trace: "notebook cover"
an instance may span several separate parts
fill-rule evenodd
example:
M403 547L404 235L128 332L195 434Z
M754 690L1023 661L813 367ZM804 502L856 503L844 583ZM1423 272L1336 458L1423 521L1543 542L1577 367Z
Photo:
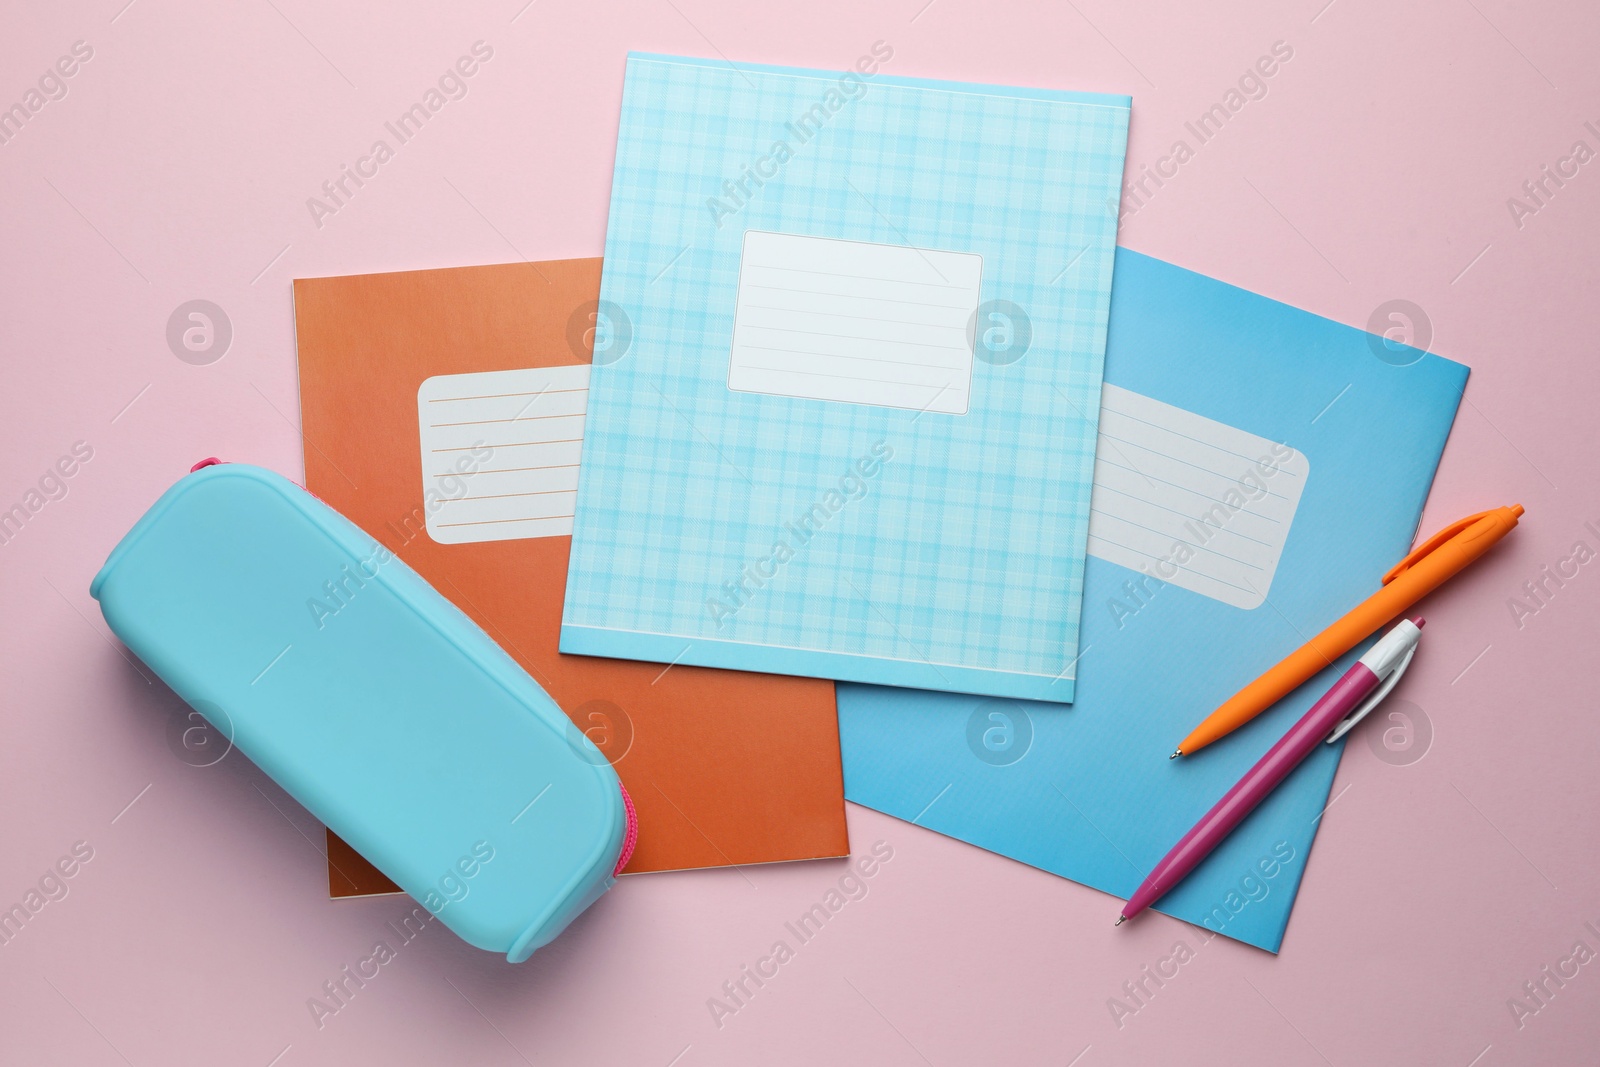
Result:
M605 346L607 322L596 314L601 260L585 259L299 280L294 285L307 487L390 549L472 618L529 672L612 761L638 809L639 840L627 873L848 855L833 683L558 654L556 640L571 537L550 531L557 519L508 519L493 509L529 501L571 514L559 481L529 490L527 478L576 476L573 471L516 469L568 465L527 459L562 448L574 464L582 444L529 446L530 439L582 437L582 420L551 404L577 395L562 383L586 373L597 328ZM423 415L431 403L481 405L482 390L467 388L465 401L436 399L463 375L510 371L561 378L546 394L518 401L479 426L459 427L460 417L438 415L439 433L467 434L457 451L431 450L429 463L454 454L464 473L430 478L446 490L424 494ZM386 890L382 876L330 835L330 892L337 897ZM495 536L506 529L540 535L449 543L435 539ZM339 602L329 594L323 610L336 610Z
M1191 757L1168 760L1177 743L1218 704L1379 587L1381 575L1408 551L1468 377L1467 368L1137 253L1119 248L1106 363L1105 398L1083 616L1083 678L1073 706L972 699L882 687L840 685L839 709L848 799L1125 898L1166 852L1371 643L1366 642L1246 726ZM1156 908L1267 951L1279 949L1345 741L1321 747ZM1281 445L1282 461L1261 477L1258 459ZM1178 484L1200 492L1187 503L1165 497ZM1259 437L1249 448L1226 440L1229 430ZM1386 728L1381 706L1361 731ZM1417 655L1430 656L1431 626ZM1281 544L1274 574L1267 551ZM1350 832L1382 835L1377 824Z
M561 643L565 651L1060 701L1071 701L1105 325L1129 110L1128 97L897 78L891 46L879 41L848 71L816 71L638 54L628 57L601 294L632 326L627 355L595 371L589 432L600 447L582 472Z

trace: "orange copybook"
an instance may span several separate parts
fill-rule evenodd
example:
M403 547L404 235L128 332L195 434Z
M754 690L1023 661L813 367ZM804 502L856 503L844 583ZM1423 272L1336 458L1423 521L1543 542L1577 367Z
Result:
M827 681L559 654L557 647L571 540L571 519L595 328L609 325L597 312L602 260L583 259L297 280L294 285L306 487L399 556L494 638L554 699L613 764L638 810L639 841L626 873L845 856L848 852L834 686ZM398 890L330 831L328 845L330 892L335 898Z

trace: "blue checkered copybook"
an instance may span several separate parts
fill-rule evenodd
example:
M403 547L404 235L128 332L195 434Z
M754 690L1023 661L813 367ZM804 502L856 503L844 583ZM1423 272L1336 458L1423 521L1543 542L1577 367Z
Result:
M1130 98L893 77L894 49L880 42L844 73L634 54L627 61L601 296L592 324L595 349L560 647L565 652L1064 702L1072 701L1116 226Z

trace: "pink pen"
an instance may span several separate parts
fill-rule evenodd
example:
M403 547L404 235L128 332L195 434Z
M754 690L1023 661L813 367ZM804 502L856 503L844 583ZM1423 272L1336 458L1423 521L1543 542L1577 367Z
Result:
M1243 776L1152 870L1123 908L1116 925L1142 912L1181 881L1205 857L1307 757L1324 737L1330 743L1343 736L1389 693L1414 656L1424 619L1402 620L1353 665L1309 711Z

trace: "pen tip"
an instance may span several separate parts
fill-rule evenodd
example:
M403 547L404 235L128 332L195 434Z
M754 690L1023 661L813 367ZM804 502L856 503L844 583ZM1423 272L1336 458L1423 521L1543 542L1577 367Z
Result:
M1178 758L1183 754L1181 750L1176 750L1169 756L1169 760Z
M1126 919L1126 915L1119 915L1113 925L1116 926L1120 926Z

